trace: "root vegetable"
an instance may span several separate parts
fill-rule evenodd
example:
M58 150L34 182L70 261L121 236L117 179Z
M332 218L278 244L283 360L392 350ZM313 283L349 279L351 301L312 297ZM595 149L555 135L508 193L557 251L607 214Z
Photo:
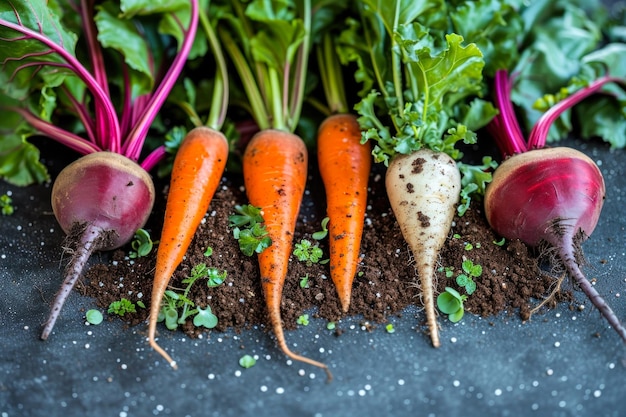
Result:
M49 337L65 300L70 293L89 257L94 251L118 248L131 240L137 230L143 226L151 212L154 199L154 186L147 172L159 162L165 154L164 145L157 147L138 164L148 131L187 61L194 40L198 22L198 0L183 2L165 11L138 10L128 16L117 15L110 8L100 13L91 2L76 2L72 5L82 22L79 46L85 50L75 52L77 35L67 28L64 18L48 7L46 0L33 0L26 2L12 2L0 14L2 69L7 75L6 80L15 104L1 107L20 114L35 131L56 141L81 154L81 158L66 167L55 180L52 191L52 207L60 226L72 239L72 256L65 273L65 278L41 335L44 340ZM162 49L162 39L145 35L156 33L142 26L151 23L133 21L151 13L176 15L171 20L179 23L180 43L173 57ZM105 63L105 49L111 34L99 32L122 26L133 34L133 47L125 48L123 44L111 47L117 53L108 55L114 61ZM29 96L39 101L42 96L54 97L44 111L32 111L42 106L29 101ZM86 136L57 126L59 114L62 121ZM140 63L136 50L147 51L147 62ZM107 76L112 67L119 71L111 81ZM90 61L87 66L78 59L78 52ZM179 12L188 22L178 19ZM151 22L159 21L150 15ZM72 20L71 29L77 28ZM27 79L26 85L17 86ZM143 65L145 70L137 71Z
M423 149L408 155L397 156L390 162L386 175L386 188L390 203L403 235L413 254L420 283L422 302L425 308L431 340L434 347L440 347L434 300L435 269L439 253L445 242L455 214L461 188L461 176L454 160L446 154Z
M122 155L111 152L95 152L82 157L64 168L60 173L54 183L51 195L53 212L62 229L74 240L72 244L73 250L71 258L65 272L65 280L53 303L51 314L44 327L41 338L45 340L50 334L65 301L74 286L91 254L95 251L116 249L128 242L137 230L145 224L152 210L155 194L152 180L146 171L134 162Z
M583 257L581 244L592 234L599 220L606 192L604 180L601 171L589 157L576 150L564 147L544 148L547 133L551 124L560 114L600 88L605 83L617 80L607 76L578 91L554 106L538 120L526 143L514 114L510 99L511 84L506 71L501 70L495 75L496 104L500 109L500 115L488 126L506 159L494 172L493 179L487 188L484 202L486 218L495 232L509 239L519 239L530 246L536 246L545 241L555 249L562 265L575 282L626 343L626 330L614 312L581 271L579 262Z
M219 131L206 127L196 127L187 134L176 154L172 171L169 192L166 204L165 216L158 249L152 292L149 322L148 339L151 346L168 361L172 367L176 368L176 363L155 341L157 321L163 297L173 274L183 258L201 221L204 217L224 172L229 150L226 137Z

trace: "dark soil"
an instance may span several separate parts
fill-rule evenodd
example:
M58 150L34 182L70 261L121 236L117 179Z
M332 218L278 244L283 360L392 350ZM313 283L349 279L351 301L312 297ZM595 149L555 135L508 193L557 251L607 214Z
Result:
M441 255L436 293L441 293L447 285L465 293L452 278L446 277L443 267L453 267L455 277L460 273L463 260L469 259L483 267L483 273L476 281L477 289L465 302L465 312L487 317L503 312L518 314L523 321L529 318L531 309L549 295L557 278L542 271L538 263L538 257L518 241L507 241L502 245L494 244L501 239L488 228L480 203L474 203L464 216L456 219ZM231 327L237 331L256 326L269 328L259 278L256 257L247 257L241 253L228 225L228 216L233 213L234 205L247 203L240 176L228 174L224 179L215 196L204 223L200 227L184 261L170 283L173 288L184 288L181 280L190 275L191 268L201 262L227 272L227 279L221 286L210 288L200 282L193 286L189 297L199 306L209 305L220 321L213 331L223 331ZM420 306L420 293L410 254L389 205L384 188L384 175L382 171L371 175L369 203L361 251L363 255L353 287L352 302L348 315L361 317L373 325L386 322L390 316L403 314L409 305ZM154 252L148 257L128 259L128 246L113 253L109 259L90 268L79 290L95 299L99 307L106 310L111 302L126 298L134 302L142 300L146 308L137 308L137 313L127 314L121 319L133 327L147 320L155 261ZM327 264L305 264L292 256L283 295L282 314L285 328L294 329L299 316L306 312L334 322L343 316ZM311 239L311 234L321 229L320 223L325 215L324 189L315 171L311 173L294 240ZM163 193L147 228L155 241L159 235L158 222L162 221L167 185L160 187ZM189 322L182 328L190 337L209 330L196 328ZM416 325L424 326L424 314L417 312ZM557 295L562 300L571 298L571 292L561 292ZM308 286L303 289L300 284L301 278L308 275ZM326 255L328 251L326 238L319 243ZM214 250L208 258L204 254L208 246ZM439 320L446 320L442 313Z

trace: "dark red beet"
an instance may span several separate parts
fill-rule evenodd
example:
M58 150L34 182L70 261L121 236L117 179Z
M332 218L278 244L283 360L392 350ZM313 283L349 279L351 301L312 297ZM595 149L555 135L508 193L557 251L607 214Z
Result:
M536 246L543 241L555 248L563 265L579 287L626 343L626 330L611 308L582 273L577 260L582 256L581 244L595 229L600 215L605 194L605 184L601 172L593 161L579 151L569 148L544 148L514 155L502 163L496 170L485 194L485 213L490 226L501 236L511 239L519 239L529 245Z

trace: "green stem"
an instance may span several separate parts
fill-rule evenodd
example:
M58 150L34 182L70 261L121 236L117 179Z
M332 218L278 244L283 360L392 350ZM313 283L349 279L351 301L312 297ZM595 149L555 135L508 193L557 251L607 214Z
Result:
M287 100L283 98L282 92L286 92L287 88L286 83L282 83L284 88L281 88L281 81L278 72L275 68L268 68L269 72L270 95L271 95L270 99L272 118L271 126L275 129L282 130L290 130L285 121L285 115L282 110L288 105L282 103ZM289 66L287 65L283 76L288 79Z
M251 69L242 52L230 35L225 29L220 34L222 42L230 56L240 77L249 102L253 117L260 129L266 129L270 127L270 118L262 95Z
M348 113L347 100L345 94L345 89L342 74L342 68L337 55L334 49L334 44L330 33L326 33L322 40L322 46L317 48L317 54L319 66L319 71L324 91L330 114L343 113Z
M295 84L293 87L293 94L289 109L291 109L291 113L289 113L289 129L293 132L298 124L304 99L304 92L308 67L308 59L310 54L311 30L312 26L311 17L311 0L304 0L303 10L304 38L299 49L296 69Z
M392 67L392 73L394 89L397 102L397 107L401 118L404 113L404 102L402 80L402 73L401 54L398 53L399 47L394 39L394 35L397 30L400 12L400 6L401 2L397 0L395 11L393 26L390 33L389 33L391 45Z
M217 71L215 79L210 111L207 120L206 125L211 128L216 130L220 130L224 123L229 100L229 89L228 72L224 55L220 44L213 28L209 20L205 11L201 9L199 14L200 22L211 47L215 59L217 63Z

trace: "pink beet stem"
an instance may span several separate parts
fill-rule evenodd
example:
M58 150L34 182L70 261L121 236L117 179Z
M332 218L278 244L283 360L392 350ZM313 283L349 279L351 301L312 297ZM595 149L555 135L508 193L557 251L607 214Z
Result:
M64 304L76 283L92 253L97 249L98 244L103 237L104 233L102 228L89 223L81 233L77 246L66 269L65 279L54 301L51 312L42 332L41 339L46 340L49 336Z

